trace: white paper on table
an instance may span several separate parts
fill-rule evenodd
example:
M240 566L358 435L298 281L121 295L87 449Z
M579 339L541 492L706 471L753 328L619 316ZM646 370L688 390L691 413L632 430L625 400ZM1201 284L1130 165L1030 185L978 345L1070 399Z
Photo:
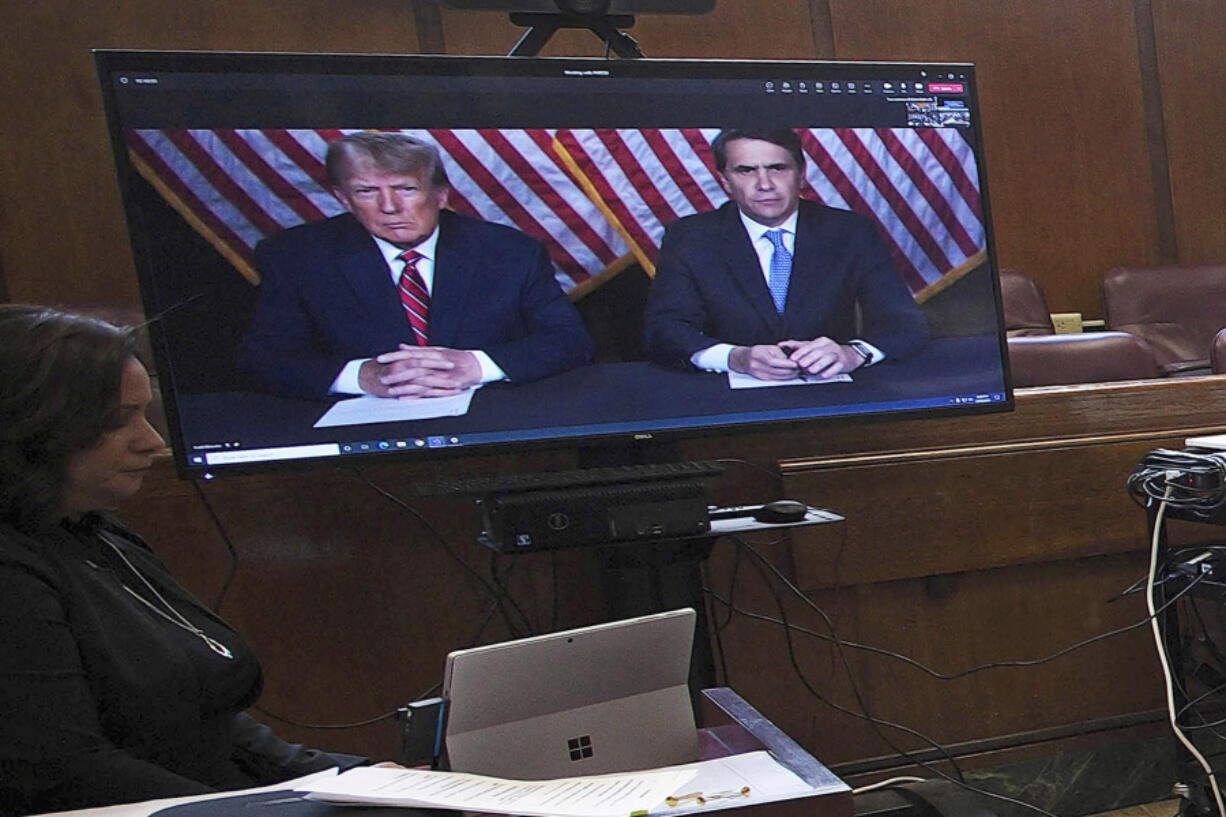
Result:
M852 377L848 374L841 374L828 378L819 379L814 377L804 378L798 377L786 380L762 380L741 372L727 371L730 389L743 389L782 386L802 386L844 382L852 382Z
M365 395L339 401L329 408L312 427L318 428L371 423L409 421L451 416L461 416L467 413L475 389L468 389L461 393L451 396L403 400Z
M702 792L705 802L701 806L693 800L683 801L672 807L662 804L649 810L651 817L683 814L744 805L754 802L769 802L851 790L842 780L823 786L812 786L780 763L767 751L756 751L674 767L678 769L693 769L696 776L686 785L690 792ZM740 794L744 788L749 788L748 794Z
M685 770L657 770L600 776L530 781L511 780L461 773L408 769L362 767L349 770L330 780L306 788L308 799L337 803L449 809L479 812L557 817L626 817L635 811L646 811L684 788L696 772Z

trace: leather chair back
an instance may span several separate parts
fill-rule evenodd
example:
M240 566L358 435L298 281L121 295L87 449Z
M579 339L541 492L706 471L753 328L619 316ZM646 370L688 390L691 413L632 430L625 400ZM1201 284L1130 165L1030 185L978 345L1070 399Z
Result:
M1226 264L1115 267L1104 276L1102 290L1107 329L1129 332L1145 339L1152 347L1160 365L1171 374L1198 368L1207 370L1214 337L1226 324Z
M1226 327L1215 335L1210 352L1210 361L1212 373L1217 374L1226 373Z
M1077 384L1155 378L1164 375L1155 358L1153 349L1143 340L1131 334L1107 331L1082 334L1059 334L1008 338L1008 350L1012 380L1015 387Z
M1037 282L1027 274L1015 269L1001 269L999 273L1006 331L1009 337L1013 337L1054 334L1054 328L1043 292Z

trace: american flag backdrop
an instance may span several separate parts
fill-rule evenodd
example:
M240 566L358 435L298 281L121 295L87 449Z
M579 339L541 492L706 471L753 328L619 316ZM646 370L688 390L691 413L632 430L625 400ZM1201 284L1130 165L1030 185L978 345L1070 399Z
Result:
M689 129L445 129L401 131L439 147L452 188L449 205L456 211L517 228L547 244L560 284L576 298L635 261L651 274L665 226L676 218L716 208L727 199L717 180L709 146L718 129ZM889 241L901 274L920 299L980 264L986 244L975 155L959 128L899 129L811 129L800 132L808 161L803 196L833 207L854 210L876 219ZM344 210L326 183L323 160L328 142L352 131L304 129L153 129L128 132L129 155L138 171L182 217L253 283L259 282L252 251L261 239L298 224L337 215Z

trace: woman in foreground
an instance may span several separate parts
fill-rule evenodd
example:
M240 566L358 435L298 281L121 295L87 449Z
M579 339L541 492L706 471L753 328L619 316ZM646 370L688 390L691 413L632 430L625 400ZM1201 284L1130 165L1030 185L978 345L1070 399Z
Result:
M262 681L259 661L242 638L179 585L145 543L107 513L135 493L164 443L145 416L152 397L149 375L136 357L134 333L94 319L42 307L0 304L0 815L51 811L270 784L334 766L347 767L364 762L360 757L325 754L285 742L243 712L259 698Z

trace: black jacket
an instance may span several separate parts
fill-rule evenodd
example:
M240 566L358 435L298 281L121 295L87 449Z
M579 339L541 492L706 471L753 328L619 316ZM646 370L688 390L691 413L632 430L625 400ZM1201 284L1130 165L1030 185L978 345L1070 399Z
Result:
M334 766L351 767L363 759L345 755L328 755L286 743L242 711L259 697L262 681L258 659L243 639L180 586L143 541L110 519L92 516L79 526L57 528L34 537L0 523L0 815L59 810L270 784ZM111 541L176 610L232 651L232 660L215 654L201 639L157 615L130 594L127 587L159 606L157 600L105 542Z

